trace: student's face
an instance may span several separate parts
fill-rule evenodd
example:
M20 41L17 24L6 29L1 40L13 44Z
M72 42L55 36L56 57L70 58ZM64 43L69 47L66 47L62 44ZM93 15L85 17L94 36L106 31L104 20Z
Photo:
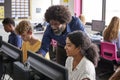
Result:
M71 42L69 38L67 36L66 40L65 51L66 49L67 56L75 56L80 54L80 48L76 48L74 44L72 43Z
M29 41L30 37L30 34L27 32L23 32L25 33L21 34L21 37L23 41Z
M11 32L11 25L9 24L4 24L6 25L2 25L4 26L4 30L7 32Z
M55 35L61 35L64 30L65 30L66 26L66 24L60 24L60 22L59 21L51 20L50 23L52 29Z

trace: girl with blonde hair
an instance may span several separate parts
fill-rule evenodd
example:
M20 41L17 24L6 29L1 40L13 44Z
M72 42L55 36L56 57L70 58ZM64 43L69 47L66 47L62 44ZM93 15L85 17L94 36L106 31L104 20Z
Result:
M111 19L111 22L110 23L104 31L103 34L104 41L112 42L112 43L116 44L118 49L120 49L120 21L119 17L115 16Z
M117 50L117 57L120 57L120 21L119 17L115 16L111 19L111 20L110 24L108 26L104 31L103 35L104 41L110 42L114 44L116 44L117 48L116 52ZM113 61L114 66L114 70L116 70L116 69L120 64L119 64L115 61Z

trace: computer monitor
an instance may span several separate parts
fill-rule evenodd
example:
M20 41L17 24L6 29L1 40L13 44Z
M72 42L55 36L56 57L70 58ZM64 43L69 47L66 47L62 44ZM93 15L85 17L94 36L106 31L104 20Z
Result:
M92 20L92 26L91 27L92 31L96 31L101 32L104 30L105 26L105 21L99 20Z
M15 63L14 61L13 68L13 80L35 80L30 77L30 71L31 73L30 69L26 68L26 66L22 63L18 61L16 61Z
M42 76L40 75L44 75L41 77L45 77L42 79L40 78L40 80L68 80L68 70L63 66L58 64L58 63L48 60L43 57L39 56L39 55L29 51L27 52L28 54L28 63L29 63L31 68L35 74L36 76L37 74L37 78L40 77Z
M0 48L1 50L2 58L2 62L3 68L2 66L3 70L3 74L5 76L4 74L9 74L12 78L13 76L13 62L18 61L22 62L22 51L20 49L13 45L2 40L2 44ZM2 75L2 77L3 77L3 76Z
M13 45L4 41L2 41L2 44L0 50L1 48L2 53L5 53L2 55L7 55L9 57L14 61L18 61L22 62L22 51L20 49Z
M2 45L2 36L0 36L0 48Z

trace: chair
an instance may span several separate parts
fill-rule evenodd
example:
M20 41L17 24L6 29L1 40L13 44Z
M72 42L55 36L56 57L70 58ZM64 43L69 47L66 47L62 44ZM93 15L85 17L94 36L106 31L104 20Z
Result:
M120 60L120 58L117 57L117 49L116 44L115 44L108 42L101 42L100 45L101 51L100 49L101 55L100 53L102 59L103 58L105 60L113 62L114 61L117 62L119 62ZM113 70L110 70L106 72L105 70L105 73L100 74L99 76L101 76L112 73L114 72L114 68ZM113 64L114 64L115 63L113 63Z
M119 60L120 62L120 58L117 57L117 48L115 44L108 42L101 42L101 57L107 60L113 61L114 60L118 62Z

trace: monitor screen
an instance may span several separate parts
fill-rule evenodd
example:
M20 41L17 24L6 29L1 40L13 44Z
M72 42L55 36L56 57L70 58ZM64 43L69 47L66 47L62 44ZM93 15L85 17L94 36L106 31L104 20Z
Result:
M38 74L40 74L44 75L45 78L41 80L68 80L68 71L64 66L60 65L55 62L48 60L43 57L42 57L37 54L33 53L29 51L28 52L28 63L29 63L31 68L33 71L33 73L34 71L36 75L41 77L42 76Z
M92 20L92 26L91 27L92 31L96 31L101 32L104 30L105 26L105 21L97 20Z
M22 63L22 51L13 45L4 41L2 41L2 43L1 48L0 48L3 53L5 54L3 55L6 55L15 61L21 61Z

